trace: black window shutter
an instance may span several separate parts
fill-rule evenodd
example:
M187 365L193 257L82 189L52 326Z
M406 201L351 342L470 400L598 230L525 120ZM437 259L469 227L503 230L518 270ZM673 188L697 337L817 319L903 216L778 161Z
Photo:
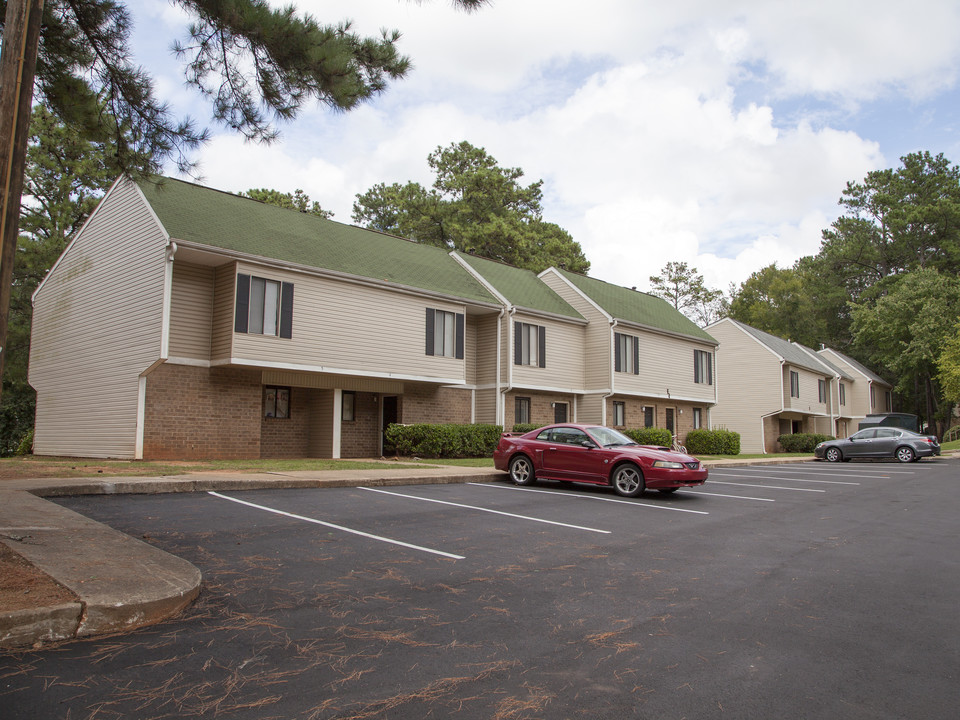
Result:
M456 346L455 355L456 359L464 359L465 354L464 350L465 338L465 317L463 313L456 313Z
M519 321L515 322L514 335L515 352L514 363L518 365L522 364L522 332L523 324Z
M545 326L539 326L538 331L538 353L539 367L545 368L546 364L545 356L546 354Z
M248 333L249 300L250 288L250 275L238 274L237 277L236 300L235 315L235 332L242 333Z
M281 338L292 339L293 292L294 294L294 287L292 283L282 282L281 289L280 320L279 334Z
M639 337L633 337L633 374L639 375Z
M435 310L431 308L426 308L426 355L431 356L435 355L434 348L435 316Z
M707 361L707 384L711 385L713 384L712 369L713 353L706 353Z
M699 384L702 380L700 376L700 350L694 350L694 382Z
M622 364L620 352L621 340L620 342L621 334L614 332L614 343L615 365L615 372L622 372Z

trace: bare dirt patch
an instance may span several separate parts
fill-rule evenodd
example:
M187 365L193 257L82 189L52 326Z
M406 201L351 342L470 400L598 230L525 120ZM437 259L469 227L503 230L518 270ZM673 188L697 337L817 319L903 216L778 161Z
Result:
M4 542L0 542L0 612L5 612L52 606L60 604L80 601L75 594L38 569L20 555L9 548Z

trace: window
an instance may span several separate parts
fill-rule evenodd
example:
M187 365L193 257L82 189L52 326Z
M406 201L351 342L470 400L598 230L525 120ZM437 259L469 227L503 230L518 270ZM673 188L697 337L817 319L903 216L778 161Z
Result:
M712 353L706 351L694 350L694 379L695 383L713 385L712 368Z
M818 395L820 403L826 403L827 401L826 381L823 379L818 379Z
M521 322L515 322L514 353L514 361L516 365L526 365L540 367L545 367L546 344L545 339L545 327Z
M800 398L799 381L799 376L798 372L794 371L790 371L790 397Z
M531 399L528 397L517 397L515 400L515 424L529 424L531 415Z
M702 426L702 409L694 407L693 410L693 429L700 429Z
M619 401L613 401L613 421L614 426L625 426L625 402Z
M426 355L433 356L453 357L457 359L464 359L464 314L428 308L426 308Z
M342 394L342 406L341 417L342 421L350 422L355 421L356 393L351 391L344 391Z
M651 406L647 406L643 408L644 418L644 427L649 428L654 426L654 412L655 408Z
M885 412L892 412L892 396L890 391L885 391L884 395L885 405Z
M845 383L839 383L839 402L842 407L846 404L845 391Z
M235 332L277 336L288 339L292 337L293 284L238 273L237 278L235 315Z
M639 347L638 338L634 336L618 333L614 333L615 353L615 371L624 373L639 374Z
M264 396L264 418L289 418L290 394L290 387L282 387L266 386Z

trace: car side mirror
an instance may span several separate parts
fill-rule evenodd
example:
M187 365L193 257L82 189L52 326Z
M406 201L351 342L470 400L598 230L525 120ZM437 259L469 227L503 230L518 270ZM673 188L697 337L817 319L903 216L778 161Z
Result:
M583 447L592 449L598 446L592 441L588 439L584 439L580 441L580 445Z

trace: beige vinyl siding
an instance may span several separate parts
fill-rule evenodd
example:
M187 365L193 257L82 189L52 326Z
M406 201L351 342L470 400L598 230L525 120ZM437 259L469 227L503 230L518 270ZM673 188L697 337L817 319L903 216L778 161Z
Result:
M601 424L604 420L603 416L604 406L604 395L600 394L591 394L580 397L577 406L577 422L587 424Z
M476 385L477 381L477 355L478 333L478 318L475 316L466 316L465 321L464 344L465 366L465 382L469 385Z
M842 358L833 353L829 353L827 357L836 365L842 369L849 375L856 379L852 381L844 381L846 385L845 399L847 404L841 408L842 416L858 420L873 412L870 408L869 388L870 380L864 376L859 369L849 364ZM849 424L850 432L857 431L857 422ZM888 389L877 385L877 392ZM878 402L882 401L882 397L877 397Z
M620 325L614 330L639 338L639 371L637 375L621 372L614 372L615 391L619 393L688 400L712 404L714 400L714 385L694 382L694 349L713 354L713 346L649 332L631 330L628 326ZM718 381L714 371L714 383Z
M819 402L819 389L818 380L826 380L829 387L829 380L826 376L817 374L800 367L784 365L784 407L788 410L794 410L806 413L812 413L825 414L829 413L829 404ZM799 398L790 396L790 371L798 372L799 386Z
M227 361L231 356L233 337L236 282L236 263L230 263L216 268L212 319L211 360Z
M479 386L486 386L495 385L498 379L497 372L498 314L491 314L476 319L476 353L474 383ZM506 342L502 337L500 342ZM501 347L501 352L505 351Z
M489 389L480 389L475 392L475 422L485 424L496 424L496 411L497 391L494 387Z
M545 367L513 364L513 384L517 387L553 388L574 393L582 392L584 380L583 346L584 330L583 326L570 324L515 312L512 321L545 327L546 354ZM513 345L508 349L509 361L513 363L517 339L514 332Z
M309 415L310 431L308 452L310 457L323 458L331 458L333 453L333 432L335 417L334 390L326 390L316 394L314 402L309 404Z
M292 339L254 334L233 333L232 359L237 363L266 363L336 372L347 370L354 373L386 373L399 378L426 378L465 383L465 361L450 357L427 356L425 350L425 328L426 308L432 308L457 313L465 313L465 306L352 283L321 278L269 268L262 268L240 263L237 272L294 284Z
M215 272L213 268L174 262L173 268L173 280L171 302L169 357L208 361L210 358Z
M45 455L134 458L136 453L139 375L160 358L165 278L165 238L132 182L121 179L75 239L37 293L34 308L29 380L38 393L34 453Z
M588 390L609 389L611 384L612 350L612 335L608 317L578 292L569 286L566 281L552 272L548 272L540 278L564 300L580 313L589 323L583 331L583 341L584 388ZM598 418L588 422L600 422Z
M762 426L762 418L771 413L778 412L782 409L781 388L781 363L777 357L732 323L721 322L709 328L710 334L719 341L720 345L715 354L715 380L718 392L718 404L709 412L712 427L722 427L741 433L741 451L745 453L764 453Z

